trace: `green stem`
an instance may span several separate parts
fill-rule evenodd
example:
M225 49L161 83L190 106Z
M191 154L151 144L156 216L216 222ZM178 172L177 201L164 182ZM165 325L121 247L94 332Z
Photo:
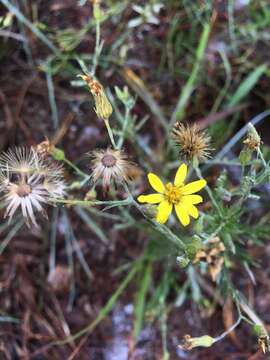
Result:
M242 316L239 316L238 320L226 331L224 332L219 336L214 339L215 341L216 342L222 340L230 333L240 324L242 320Z
M118 149L117 148L114 138L113 132L110 126L109 121L110 120L104 120L108 133L108 134L110 138L110 140L114 149Z
M100 54L100 20L98 19L96 19L96 35L95 50L93 58L93 62L92 75L93 77L95 74L98 63L98 61Z
M216 200L215 199L213 194L211 190L207 184L205 187L205 188L212 202L212 203L218 212L220 216L222 215L221 212L220 208ZM204 179L203 178L200 168L196 165L194 165L194 168L197 175L200 179Z
M109 205L107 206L115 205L119 205L117 206L123 205L127 205L131 204L131 201L128 197L128 199L117 201L91 201L75 199L58 199L54 201L61 204L74 205L86 206L103 205Z
M117 144L117 149L121 149L122 148L125 137L126 132L128 124L129 117L130 113L130 110L127 106L125 110L125 115L123 125L121 134Z
M261 149L259 147L258 152L258 154L263 164L264 168L267 168L267 164L262 153Z

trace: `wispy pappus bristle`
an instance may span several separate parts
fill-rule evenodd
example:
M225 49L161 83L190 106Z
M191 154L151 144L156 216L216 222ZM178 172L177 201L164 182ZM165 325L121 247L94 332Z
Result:
M63 168L53 161L45 160L32 148L22 147L8 150L7 152L0 155L0 196L6 209L4 217L11 220L19 208L28 226L32 224L37 226L35 212L46 213L42 206L50 204L58 198L62 198L65 194L65 184L63 178Z

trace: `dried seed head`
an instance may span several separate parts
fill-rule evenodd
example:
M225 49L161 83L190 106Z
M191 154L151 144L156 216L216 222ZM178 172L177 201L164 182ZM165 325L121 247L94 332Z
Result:
M10 150L0 156L0 192L3 202L6 207L5 217L12 219L17 209L20 208L28 226L32 223L37 226L36 220L34 212L44 212L42 204L50 204L57 198L65 196L65 185L63 179L63 168L51 161L46 161L32 148L17 148L14 150Z
M196 124L192 125L187 125L189 124L183 125L185 124L179 122L174 125L172 132L172 137L175 142L179 147L179 151L181 156L187 161L191 161L195 159L200 162L204 161L210 157L210 153L213 149L210 146L210 141L211 139L207 132L199 129Z
M87 84L90 91L94 98L95 106L94 110L99 118L105 121L108 121L113 111L112 105L110 103L106 95L103 87L98 81L94 79L89 75L79 75Z
M131 175L135 173L134 169L138 168L134 164L129 161L127 155L123 151L117 150L113 150L109 148L105 150L96 150L91 153L92 177L94 182L97 182L100 178L102 181L104 190L108 190L111 181L118 183L126 182L135 178Z
M2 153L0 157L0 168L3 172L25 174L31 174L38 169L42 167L43 160L38 156L37 152L33 149L29 149L25 147L17 147L11 150L11 149L6 152Z

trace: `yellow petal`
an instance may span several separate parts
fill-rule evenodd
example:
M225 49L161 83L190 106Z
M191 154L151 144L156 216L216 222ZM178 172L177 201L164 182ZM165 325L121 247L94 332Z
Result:
M160 203L163 199L163 195L161 194L151 194L147 195L140 195L137 199L140 203L144 203L155 204Z
M203 179L202 179L190 183L186 185L182 188L183 194L186 195L192 194L200 190L204 187L206 186L206 181Z
M199 212L198 210L194 205L190 204L187 206L185 206L186 209L189 215L195 219L197 219L199 216Z
M149 173L148 175L148 179L150 184L154 190L160 193L162 193L164 192L165 188L162 182L158 176L152 173Z
M168 218L172 211L172 204L165 200L163 200L159 205L157 210L158 210L156 219L158 223L164 224L168 219Z
M174 184L176 186L180 186L184 181L186 177L187 173L187 165L183 163L178 169L175 177Z
M202 196L198 195L184 195L182 198L182 202L195 205L195 204L199 204L199 203L203 202L203 200Z
M177 214L179 221L183 224L181 225L185 226L189 225L190 221L190 219L187 211L184 206L180 203L176 205L175 206L176 214Z

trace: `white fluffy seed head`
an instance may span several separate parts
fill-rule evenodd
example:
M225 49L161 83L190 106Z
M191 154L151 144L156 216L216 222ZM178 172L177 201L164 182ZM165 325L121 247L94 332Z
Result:
M119 150L114 150L109 148L105 150L96 150L91 153L92 177L93 181L96 182L100 179L102 179L103 189L107 190L112 182L121 183L126 182L133 179L133 175L131 175L135 173L136 166L128 160L127 156L124 152Z
M43 208L44 205L53 203L55 199L65 196L65 184L63 180L63 171L62 167L57 165L51 161L42 159L35 150L23 147L21 148L16 148L0 155L0 193L6 208L5 217L9 217L9 222L13 217L17 209L21 209L22 214L25 219L29 227L31 223L37 226L35 212L45 212Z

